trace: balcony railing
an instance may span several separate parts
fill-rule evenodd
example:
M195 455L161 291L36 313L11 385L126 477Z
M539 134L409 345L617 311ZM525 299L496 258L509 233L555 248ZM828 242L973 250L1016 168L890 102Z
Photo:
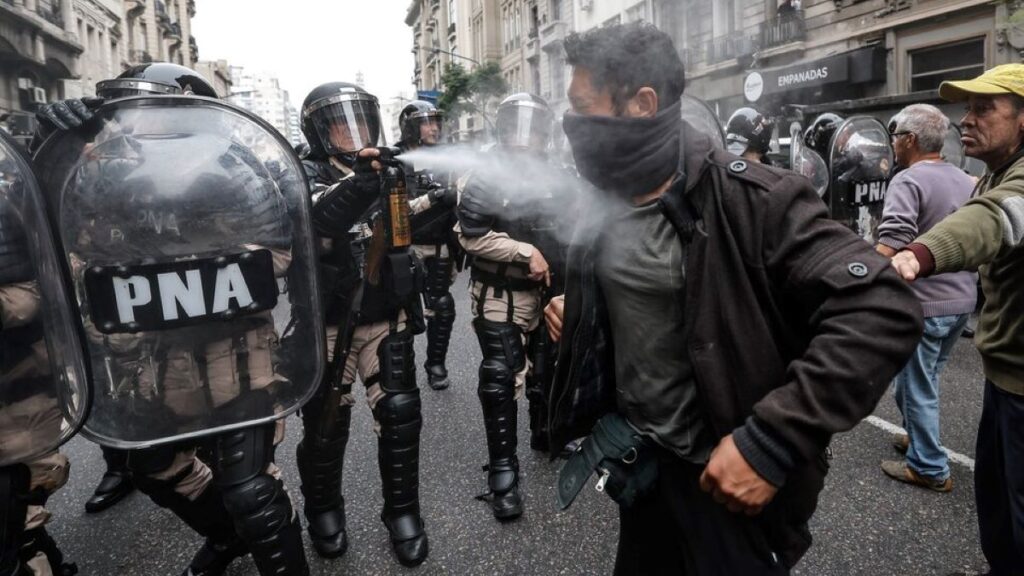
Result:
M794 42L806 40L806 27L802 11L796 11L788 14L782 15L775 20L762 23L760 33L760 48L765 49Z
M754 40L748 36L742 33L734 33L727 35L716 37L706 43L705 50L706 63L713 64L753 54L756 49Z
M700 50L696 48L684 48L680 50L680 56L685 65L686 70L691 70L697 67L701 59L702 55Z

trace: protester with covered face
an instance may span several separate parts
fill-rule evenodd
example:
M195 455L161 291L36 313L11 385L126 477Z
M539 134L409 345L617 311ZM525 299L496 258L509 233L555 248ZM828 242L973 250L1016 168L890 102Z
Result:
M679 100L684 90L684 67L669 36L648 24L606 26L566 39L567 62L574 67L569 94L572 110L563 121L581 175L603 192L603 202L588 202L568 255L566 295L545 308L551 336L561 340L556 376L549 397L552 446L592 433L563 469L559 487L563 507L595 467L600 471L598 486L619 501L621 530L616 563L617 574L785 574L807 550L811 539L806 525L815 508L827 466L824 453L833 434L851 429L872 410L916 344L921 328L920 306L882 257L853 233L829 219L825 207L805 178L713 150L708 138L680 120Z
M974 339L982 358L986 378L983 409L976 445L975 491L982 549L995 575L1024 573L1024 380L1024 64L1008 64L995 67L972 80L942 83L939 95L949 101L966 102L966 114L961 122L965 153L986 163L988 174L979 182L974 198L893 257L892 264L906 280L912 280L950 272L979 269L985 298Z

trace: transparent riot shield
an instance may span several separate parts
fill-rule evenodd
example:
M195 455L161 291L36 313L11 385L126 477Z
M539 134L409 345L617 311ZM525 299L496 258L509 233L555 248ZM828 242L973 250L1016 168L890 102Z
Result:
M829 157L830 177L830 187L827 200L833 219L842 223L867 241L873 244L877 242L877 229L882 213L885 195L894 160L890 136L885 126L877 119L865 115L847 119L836 131L832 138Z
M941 157L947 162L962 169L966 168L967 160L961 140L961 132L957 125L951 124L945 137L943 147L941 151Z
M130 448L182 440L282 418L299 408L313 393L323 371L324 343L307 184L295 153L273 128L250 113L220 101L188 96L149 96L110 101L83 130L56 133L41 148L36 160L52 167L41 181L54 221L59 224L63 253L80 307L91 362L94 402L84 433L101 444Z
M86 417L89 399L85 354L75 312L37 184L29 163L6 133L0 130L0 466L28 461L55 449L78 431Z
M684 94L681 100L681 112L683 120L710 138L714 147L720 149L726 149L726 140L723 127L717 116L707 103L696 97Z
M828 166L819 154L812 149L803 145L802 136L802 126L794 121L790 128L790 169L808 178L819 197L824 197L828 190L829 180Z

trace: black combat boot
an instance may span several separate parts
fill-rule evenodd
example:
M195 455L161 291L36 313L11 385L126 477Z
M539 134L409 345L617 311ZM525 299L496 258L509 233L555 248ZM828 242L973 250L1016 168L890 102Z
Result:
M351 416L351 406L340 406L334 415L336 421L331 428L333 439L320 436L317 419L326 413L322 408L315 410L304 410L303 415L305 430L304 436L297 449L297 460L301 481L301 491L304 497L304 513L307 520L307 529L314 548L319 556L326 558L338 558L346 552L348 545L345 515L345 503L342 494L342 481L345 451L348 439Z
M420 512L418 484L419 456L419 444L421 424L419 391L415 389L407 393L388 393L378 402L375 412L382 428L378 442L378 459L382 483L384 502L381 518L387 529L396 557L402 565L411 567L421 564L429 554L428 539Z

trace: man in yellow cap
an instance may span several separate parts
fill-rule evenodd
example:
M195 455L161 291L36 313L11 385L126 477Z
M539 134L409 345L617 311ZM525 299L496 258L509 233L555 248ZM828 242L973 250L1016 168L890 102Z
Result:
M939 93L945 100L966 102L962 139L966 154L984 161L989 173L979 182L975 197L892 258L893 265L906 280L947 272L979 269L986 298L974 340L982 356L986 380L982 416L977 437L975 487L982 548L994 575L1024 575L1024 64L1009 64L995 67L973 80L942 83Z

